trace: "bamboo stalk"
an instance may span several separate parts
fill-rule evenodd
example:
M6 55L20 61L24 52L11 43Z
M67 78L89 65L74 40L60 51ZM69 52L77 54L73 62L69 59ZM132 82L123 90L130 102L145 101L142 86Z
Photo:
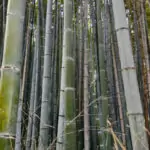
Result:
M112 0L113 8L115 23L115 27L117 36L121 65L123 81L124 85L126 102L127 106L128 115L130 126L131 135L132 139L132 143L133 149L139 150L143 150L148 149L148 146L146 134L144 130L144 120L143 113L139 91L137 82L135 66L134 65L132 51L131 44L129 36L128 26L126 22L125 9L123 0L115 1L117 0ZM124 41L126 41L126 44L124 44Z
M84 2L83 8L84 6L84 78L83 76L84 84L84 149L86 150L90 150L90 140L89 127L90 129L89 120L89 108L88 106L89 102L89 98L88 94L89 96L88 87L88 80L89 76L88 71L88 59L89 55L88 42L87 44L88 40L88 1L86 0Z
M0 148L5 150L6 149L10 149L14 147L14 141L16 129L17 113L18 102L19 96L20 76L21 65L22 61L21 62L22 58L21 50L22 52L23 33L23 29L26 1L14 0L9 0L8 2L7 17L6 28L5 37L4 48L3 59L1 69L0 90L0 143ZM20 32L17 31L19 30Z
M73 121L70 125L70 121L75 117L75 96L74 81L74 77L75 69L74 71L75 66L74 62L75 60L73 56L72 45L73 34L72 33L72 0L64 0L64 27L63 46L62 64L61 81L60 96L59 111L58 130L57 137L57 141L56 150L68 149L76 150L76 121Z
M51 31L52 17L51 12L52 6L52 2L53 1L49 0L47 4L47 9L46 24L45 39L45 43L44 60L44 68L42 90L42 95L41 112L40 130L39 139L39 149L46 149L48 147L49 143L49 137L48 139L49 133L49 125L48 127L49 121L49 119L51 108L50 104L51 106L50 98L51 98L49 93L50 87L50 82L52 82L50 77L51 67L51 43L52 45L51 38Z

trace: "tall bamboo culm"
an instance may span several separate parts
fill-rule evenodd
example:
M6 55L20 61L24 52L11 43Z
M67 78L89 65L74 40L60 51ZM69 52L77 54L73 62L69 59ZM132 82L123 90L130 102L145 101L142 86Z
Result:
M51 105L50 98L50 82L52 82L51 79L50 75L51 65L51 46L52 42L51 35L51 30L52 16L51 12L52 6L52 1L50 0L48 0L47 7L46 27L45 38L45 43L44 60L44 64L43 77L42 92L42 96L41 113L40 129L39 142L39 150L48 148L49 140L48 135L49 137L49 131L50 127L48 126L49 122L50 112Z
M89 95L88 88L89 90L88 81L89 76L88 69L88 58L89 54L87 53L89 53L88 44L88 1L86 0L84 0L84 6L83 4L84 12L84 67L83 65L84 69L84 74L83 78L84 84L84 149L86 150L90 150L90 133L89 128L90 130L89 126L90 128L89 119Z
M9 0L8 3L7 13L6 26L4 45L4 50L2 64L1 68L0 89L0 148L4 150L12 149L14 146L14 142L16 129L17 113L18 101L19 93L20 79L20 75L22 59L22 52L23 36L23 32L24 18L25 12L26 0L22 1L18 0Z
M72 42L73 38L72 29L72 0L64 0L64 24L63 43L62 61L61 76L61 81L60 94L59 111L58 126L57 141L56 150L68 150L66 149L76 150L76 122L73 118L75 117L75 95L74 80L75 70L74 72L75 66L75 60L73 56Z
M136 71L133 59L131 43L129 33L129 29L126 20L125 8L123 0L112 0L113 10L114 14L115 28L117 36L119 50L119 54L121 63L122 74L124 86L126 103L127 105L127 111L130 127L132 142L132 144L133 150L146 150L148 149L148 145L147 138L144 128L145 126L143 113L140 96L139 91L136 74Z

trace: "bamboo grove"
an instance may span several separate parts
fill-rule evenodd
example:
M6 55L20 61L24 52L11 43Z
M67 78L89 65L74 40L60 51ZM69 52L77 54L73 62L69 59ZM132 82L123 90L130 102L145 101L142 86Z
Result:
M0 100L0 150L103 150L150 150L150 0L1 0L0 3Z

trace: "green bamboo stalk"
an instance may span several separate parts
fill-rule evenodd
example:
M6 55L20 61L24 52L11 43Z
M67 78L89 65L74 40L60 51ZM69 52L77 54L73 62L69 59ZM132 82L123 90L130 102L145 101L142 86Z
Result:
M56 130L57 132L57 120L58 104L58 97L59 79L60 74L59 67L59 63L60 59L59 58L59 54L61 49L59 48L60 46L59 35L60 37L60 12L59 14L60 10L60 4L57 0L56 3L56 11L55 9L56 15L56 33L55 48L55 55L54 64L53 79L52 78L53 83L52 90L53 88L53 93L52 97L53 101L53 110L52 114L53 120L53 134L52 132L53 136L53 139L56 139L57 134Z
M8 0L4 0L2 1L3 5L3 35L5 33L6 23L6 16L7 8Z
M0 66L1 64L2 59L3 47L3 8L2 10L3 6L3 2L1 0L0 3L0 36L1 34L0 39Z
M36 148L38 143L37 140L38 142L39 129L39 125L40 121L38 117L41 117L39 116L40 114L40 107L39 107L41 104L41 98L40 100L41 92L41 88L40 90L41 82L41 72L42 74L41 67L41 53L42 55L41 47L42 43L41 36L42 35L40 31L42 30L40 30L41 24L40 20L41 18L41 13L40 8L41 10L41 5L40 0L38 0L37 3L38 4L37 9L37 14L36 19L37 23L36 30L36 43L35 41L36 49L36 66L35 73L36 71L35 79L36 77L35 82L35 89L34 106L33 118L32 131L32 139L31 148L32 150Z
M26 99L26 92L27 84L25 84L29 81L27 79L29 78L29 74L30 64L29 60L31 56L31 48L32 40L33 24L32 24L34 12L33 10L34 8L32 4L30 2L28 10L29 11L29 15L28 18L29 16L27 23L28 21L27 35L26 46L24 62L23 68L23 72L21 85L19 99L18 113L17 117L16 134L15 146L15 150L20 150L22 147L22 142L21 144L22 136L23 136L22 133L22 128L23 112L23 106L24 102L23 104L25 97Z
M101 17L102 11L102 1L97 0L96 2L97 18L97 23L98 39L98 47L99 53L100 69L100 82L101 96L100 105L101 109L100 109L102 114L102 118L100 124L101 130L100 147L102 149L106 149L106 148L108 145L106 141L107 141L107 137L108 133L106 134L107 123L108 115L108 85L106 76L105 59L104 48L104 44L102 34L103 36L103 30Z
M84 59L83 54L83 5L81 0L80 2L80 10L79 21L80 19L79 26L79 50L78 54L79 62L79 71L78 69L79 75L78 91L79 97L79 102L78 104L79 114L82 110L83 112L83 63ZM79 134L78 149L81 150L84 148L84 132L82 131L80 131ZM79 130L83 129L83 116L81 115L78 120L79 120Z
M43 77L42 92L42 96L41 113L40 129L39 142L39 150L44 149L46 149L48 147L49 139L49 125L48 127L49 121L49 116L51 108L50 103L51 105L50 99L51 101L49 92L50 90L50 82L53 82L51 81L50 80L50 72L51 68L50 67L51 62L50 64L51 52L51 27L52 17L51 12L52 4L51 0L49 0L47 4L47 14L46 23L46 27L45 38L46 36L45 43L44 60L44 66Z
M90 50L89 54L91 57L89 59L90 63L89 61L89 74L90 78L89 81L90 79L89 83L90 82L89 86L90 96L90 103L91 103L96 99L97 95L95 90L95 86L98 87L95 85L96 83L97 76L94 74L96 74L95 69L95 62L93 58L94 58L94 54L95 48L94 44L92 31L93 27L92 28L91 26L89 35L90 45ZM91 149L97 149L97 113L98 115L97 110L97 103L95 102L94 104L89 107L90 117L91 115L90 120L90 128L91 136L90 140L91 144ZM95 78L96 76L96 80Z
M74 80L74 69L75 67L72 49L72 23L72 0L64 0L64 28L63 47L62 65L61 82L61 86L59 110L58 130L57 137L58 140L57 141L56 150L63 150L69 149L76 150L76 121L71 121L75 116L75 99Z
M89 125L90 127L89 122L89 106L88 108L89 100L88 83L89 74L88 71L88 59L89 55L88 42L88 1L86 0L84 2L83 8L84 6L84 78L83 76L84 84L84 149L86 150L90 150L90 140Z
M0 90L0 148L4 150L12 149L14 146L14 141L16 129L17 111L19 94L20 78L20 73L22 60L22 56L21 51L22 51L23 29L26 1L26 0L22 1L18 0L9 0L8 3L7 15L6 28L4 46L4 51L2 64L1 69Z
M36 71L36 58L37 52L34 44L33 49L33 61L32 74L32 78L31 76L32 80L31 85L30 95L29 106L30 104L29 110L28 123L27 128L26 143L25 148L26 150L30 150L31 145L32 133L33 118L34 108L35 92L36 78L35 79Z

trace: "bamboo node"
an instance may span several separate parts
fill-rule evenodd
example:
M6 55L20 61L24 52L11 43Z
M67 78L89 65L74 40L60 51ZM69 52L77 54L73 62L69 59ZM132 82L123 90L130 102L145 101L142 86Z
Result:
M135 67L125 67L121 69L123 71L132 69L135 70L137 68Z
M75 91L75 88L71 87L65 87L65 91Z
M60 92L64 92L65 90L64 89L60 89Z
M59 117L66 117L63 115L59 115Z
M119 27L121 28L117 28L115 31L117 32L121 30L129 30L128 27Z
M63 142L57 141L58 144L63 144Z
M72 28L66 28L65 27L64 32L72 32Z
M65 60L69 60L73 62L74 62L74 58L69 56L64 57L67 59Z
M15 135L13 135L9 133L0 133L0 138L15 139Z
M5 66L1 66L0 70L12 70L16 72L20 72L20 68L17 67L13 65L3 65Z
M132 113L127 113L128 116L134 116L141 115L142 117L143 113L137 112L138 113L134 113L130 112Z

